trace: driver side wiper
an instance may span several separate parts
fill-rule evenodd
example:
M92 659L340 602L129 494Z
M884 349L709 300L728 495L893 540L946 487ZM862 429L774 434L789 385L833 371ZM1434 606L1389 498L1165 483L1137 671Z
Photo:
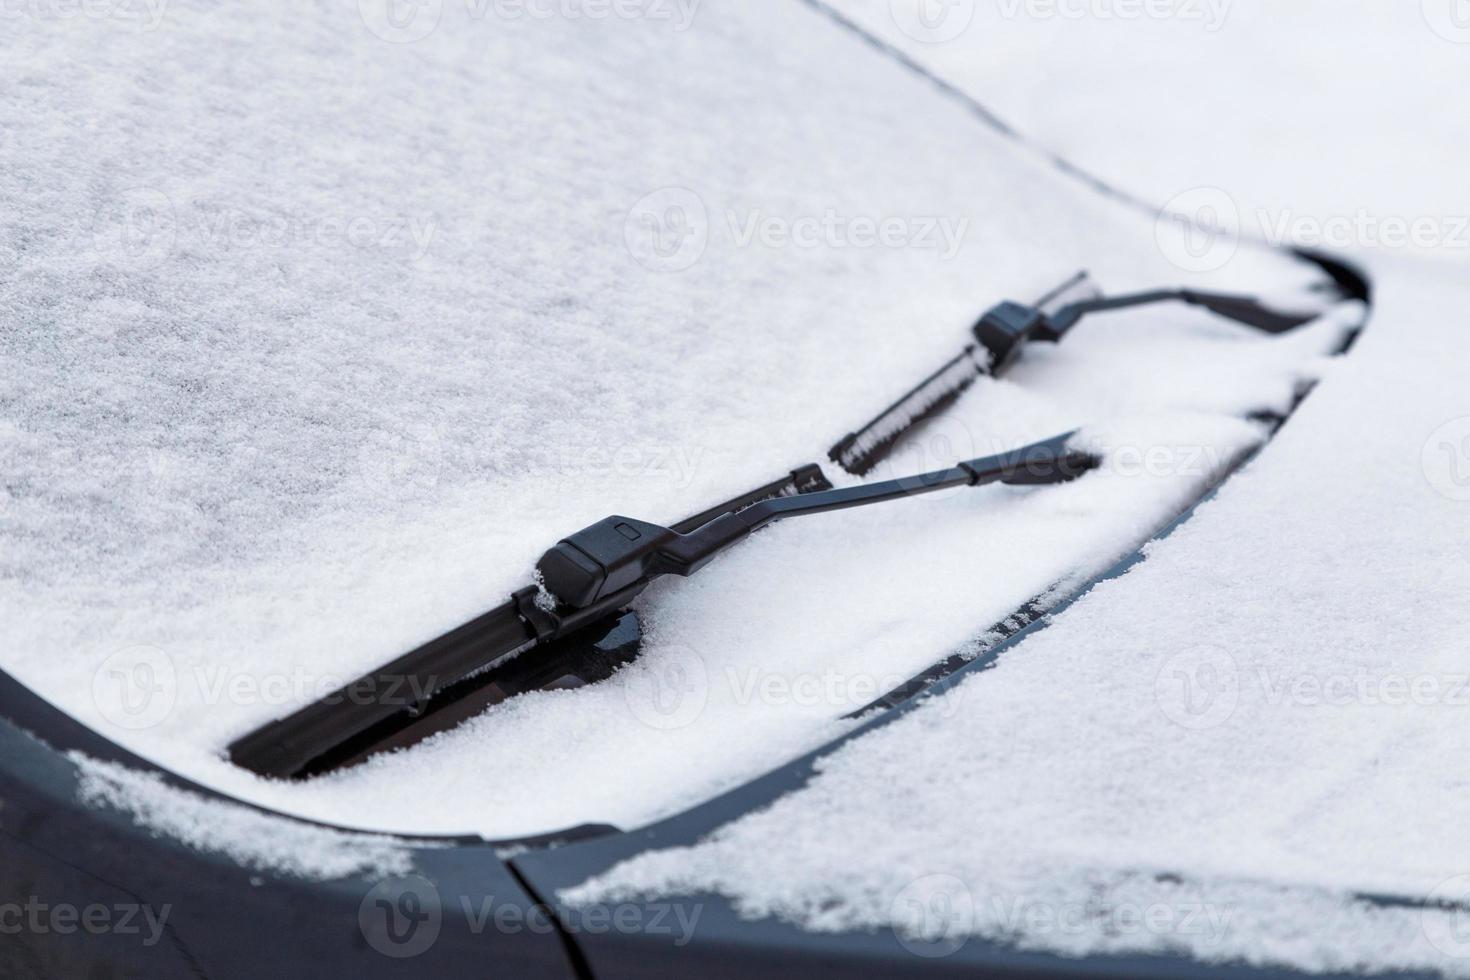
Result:
M544 554L536 566L543 588L532 586L515 592L508 603L398 659L293 714L250 733L228 747L231 761L262 776L297 779L334 768L333 760L361 755L361 747L406 725L428 710L436 692L616 615L653 582L666 575L690 576L758 529L779 520L869 505L962 486L975 487L993 484L1036 486L1067 482L1099 466L1098 457L1070 445L1071 433L995 456L959 463L951 468L873 484L777 496L725 512L695 527L689 521L669 527L620 516L609 517L562 540Z

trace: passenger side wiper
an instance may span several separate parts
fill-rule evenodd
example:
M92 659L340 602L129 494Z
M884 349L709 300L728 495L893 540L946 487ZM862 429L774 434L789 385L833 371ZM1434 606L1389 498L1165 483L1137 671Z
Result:
M1110 297L1103 296L1084 271L1032 305L1006 301L990 309L970 329L975 342L861 428L843 438L829 450L829 458L853 475L866 475L889 454L906 432L949 407L982 376L1001 377L1015 362L1027 344L1039 342L1059 343L1086 315L1165 302L1180 302L1201 307L1215 314L1270 334L1283 333L1313 320L1319 313L1277 311L1253 297L1188 289L1157 290Z
M426 711L436 692L615 615L657 579L667 575L689 576L756 530L778 520L868 505L963 486L1056 484L1073 479L1098 466L1098 458L1070 445L1070 434L994 456L957 464L952 468L874 484L777 496L727 511L694 527L691 520L669 527L620 516L609 517L564 539L545 553L536 567L544 588L528 587L515 593L507 604L433 641L290 716L253 732L229 746L231 761L258 774L278 778L297 778L332 768L331 760L357 756L380 735L384 739Z

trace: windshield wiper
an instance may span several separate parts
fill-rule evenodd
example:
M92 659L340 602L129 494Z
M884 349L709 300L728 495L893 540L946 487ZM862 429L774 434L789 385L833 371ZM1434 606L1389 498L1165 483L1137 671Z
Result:
M435 693L615 616L654 581L666 575L690 576L755 530L782 519L858 507L962 486L1055 484L1071 480L1098 466L1098 458L1070 445L1071 433L995 456L960 463L949 469L868 485L781 495L727 510L707 521L691 527L692 519L670 527L619 516L610 517L563 539L544 554L536 567L544 588L528 587L513 594L508 603L402 657L288 717L269 724L233 743L228 750L233 763L264 776L296 779L332 768L333 759L360 758L374 742L383 742L430 709Z
M1007 301L990 308L970 329L976 341L858 430L847 435L830 449L828 457L852 475L865 475L887 457L905 433L949 407L982 376L1000 377L1012 366L1028 343L1061 341L1086 315L1167 302L1183 302L1270 334L1284 333L1317 318L1318 312L1284 312L1270 308L1255 297L1187 289L1168 289L1105 297L1084 271L1031 305Z
M638 593L613 597L597 607L563 617L550 629L536 603L545 601L535 585L516 591L507 603L421 646L370 675L366 675L288 717L255 730L228 746L231 761L258 774L296 779L335 768L381 742L385 746L406 727L438 708L462 689L476 686L475 681L504 689L509 697L531 687L545 673L536 666L518 670L508 669L519 654L535 646L558 646L568 660L589 659L584 655L601 641L586 634L612 618ZM694 531L718 517L773 498L830 490L832 485L818 464L807 464L785 476L672 525L678 532ZM628 642L618 644L619 657L628 655ZM527 616L535 616L541 625L533 627Z

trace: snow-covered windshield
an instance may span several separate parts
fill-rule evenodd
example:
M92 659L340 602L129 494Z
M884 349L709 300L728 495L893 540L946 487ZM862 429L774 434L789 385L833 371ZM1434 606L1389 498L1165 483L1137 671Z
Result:
M1089 575L1141 541L1265 437L1247 414L1285 411L1353 319L1340 315L1274 340L1180 306L1099 317L1058 348L1033 351L1005 381L985 381L888 464L899 475L1087 425L1123 463L1055 491L987 490L772 530L692 582L660 585L641 602L647 635L639 662L595 689L525 696L428 745L302 786L267 784L221 760L228 742L504 600L558 537L613 512L671 521L810 461L957 350L977 313L1001 298L1031 299L1085 267L1111 292L1189 282L1293 295L1315 276L1308 266L1243 246L1219 275L1161 243L1155 221L1095 195L804 4L649 4L637 18L502 17L495 6L428 5L406 23L330 6L216 9L179 1L161 20L29 19L7 26L1 91L0 348L0 665L105 735L199 782L294 813L382 830L516 835L587 821L638 823L689 805L840 734L846 711L968 644L1025 602Z

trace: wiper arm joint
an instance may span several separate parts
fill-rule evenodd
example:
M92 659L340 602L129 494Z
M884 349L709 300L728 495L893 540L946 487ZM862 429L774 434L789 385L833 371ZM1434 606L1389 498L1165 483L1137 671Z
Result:
M759 528L777 520L862 506L957 487L1002 483L1021 486L1044 485L1069 481L1098 466L1096 457L1068 446L1071 433L1010 452L958 464L949 469L889 481L767 500L734 513L729 513L685 535L664 526L622 516L611 516L562 540L542 557L537 567L542 583L566 608L581 610L608 602L606 597L669 574L688 576L702 568L721 552Z

